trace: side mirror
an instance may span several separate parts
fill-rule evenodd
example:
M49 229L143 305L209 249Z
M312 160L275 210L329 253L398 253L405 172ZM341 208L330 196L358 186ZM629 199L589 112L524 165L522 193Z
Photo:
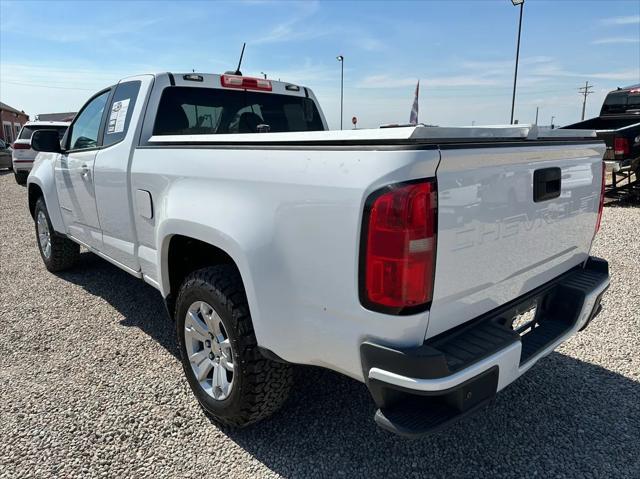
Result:
M54 130L37 130L32 134L31 141L31 148L36 151L58 153L62 152L58 132Z

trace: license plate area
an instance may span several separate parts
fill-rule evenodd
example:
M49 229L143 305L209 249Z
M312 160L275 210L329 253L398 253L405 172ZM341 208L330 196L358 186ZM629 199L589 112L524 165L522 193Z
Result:
M538 326L536 319L538 308L538 301L537 298L532 301L532 303L522 308L518 308L511 324L513 331L522 336L530 332Z

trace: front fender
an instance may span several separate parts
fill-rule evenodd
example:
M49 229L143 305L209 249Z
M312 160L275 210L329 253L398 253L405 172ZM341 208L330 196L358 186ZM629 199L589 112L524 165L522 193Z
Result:
M33 167L27 179L27 186L29 193L29 202L31 204L34 191L31 185L37 185L42 192L52 225L55 231L62 234L66 234L66 229L63 220L58 198L55 179L55 164L60 154L54 153L39 153L36 157Z

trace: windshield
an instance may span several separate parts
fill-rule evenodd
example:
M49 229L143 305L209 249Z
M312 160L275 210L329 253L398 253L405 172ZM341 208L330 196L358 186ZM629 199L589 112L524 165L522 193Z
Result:
M313 100L303 97L247 91L186 87L168 87L162 94L154 127L153 135L173 135L206 134L275 132L319 131L324 129L320 115Z
M34 131L39 130L54 130L58 132L59 137L60 141L68 128L65 126L39 125L29 125L23 127L20 133L19 139L24 140L30 140L32 135Z

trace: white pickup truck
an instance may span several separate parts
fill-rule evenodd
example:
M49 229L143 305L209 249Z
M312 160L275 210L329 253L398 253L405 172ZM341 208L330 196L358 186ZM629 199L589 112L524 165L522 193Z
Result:
M543 130L528 126L442 128L418 126L330 132L311 89L297 85L233 75L163 73L127 78L93 96L77 115L61 142L56 132L40 131L33 134L32 147L41 152L28 179L28 196L43 262L53 272L72 267L82 246L160 290L174 323L187 381L204 409L223 425L244 426L268 416L283 403L292 384L291 364L309 364L331 369L366 383L377 406L376 423L390 431L415 437L441 427L491 402L496 394L585 325L600 311L600 300L609 283L608 263L588 255L601 218L604 144L589 131Z

